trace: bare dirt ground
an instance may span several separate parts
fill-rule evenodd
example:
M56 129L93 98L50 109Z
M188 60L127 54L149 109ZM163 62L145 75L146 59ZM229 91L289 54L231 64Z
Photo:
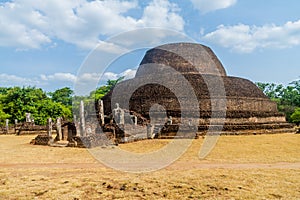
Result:
M300 199L300 134L278 134L274 135L232 136L224 136L220 137L216 146L207 158L201 160L197 157L203 139L194 140L191 146L181 158L169 166L161 170L148 173L127 173L111 169L95 160L86 149L74 148L64 148L29 145L30 140L36 136L0 136L0 199L128 199ZM121 145L118 147L128 151L140 153L152 151L163 147L170 140L148 140Z

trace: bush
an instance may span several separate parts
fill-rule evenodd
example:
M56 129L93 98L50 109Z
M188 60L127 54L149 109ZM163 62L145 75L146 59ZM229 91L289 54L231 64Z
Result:
M291 116L291 118L292 122L297 124L298 126L300 123L300 108L296 108L294 112Z

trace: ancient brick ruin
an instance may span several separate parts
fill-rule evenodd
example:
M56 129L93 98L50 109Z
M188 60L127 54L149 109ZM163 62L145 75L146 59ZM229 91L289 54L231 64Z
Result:
M273 133L294 132L293 125L286 122L285 116L278 112L276 103L270 100L255 84L248 80L236 77L227 76L226 71L219 60L210 48L199 44L185 43L163 45L149 50L144 57L137 71L135 78L120 82L105 96L100 101L86 105L81 100L79 108L78 118L74 116L74 122L63 122L58 119L53 123L49 118L46 133L39 135L33 140L34 144L57 146L84 147L90 148L94 147L154 138L194 138L202 135L218 133L225 134L252 134ZM53 129L57 134L56 138L52 137ZM26 127L20 130L25 131Z
M167 113L167 117L172 118L172 124L163 124L161 131L162 135L170 135L178 130L178 125L187 122L181 122L181 116L183 112L188 111L193 119L192 108L180 106L179 100L189 101L189 94L184 94L176 95L167 87L161 84L153 82L153 80L162 79L164 84L185 90L185 88L180 88L186 79L191 86L198 100L200 113L194 113L197 118L198 123L197 130L199 134L205 134L208 129L213 126L210 122L212 116L217 121L219 116L226 118L222 126L222 134L248 134L271 133L288 132L293 131L292 125L287 123L284 115L278 112L276 103L267 98L263 93L255 84L248 80L242 78L227 76L226 71L219 60L210 48L199 44L185 43L178 43L176 44L167 44L149 50L144 57L137 71L135 78L120 82L110 93L103 98L105 115L110 115L112 112L112 94L116 94L114 98L114 102L118 102L121 107L126 108L127 102L126 96L130 88L134 88L142 83L146 83L139 87L131 94L129 102L129 110L138 113L149 121L149 111L154 104L158 104L164 107ZM214 89L219 87L221 81L224 88L224 94L214 93ZM225 109L219 104L220 100L224 100L225 104ZM177 72L170 75L170 67ZM212 112L212 104L214 104L214 109ZM181 79L182 75L185 80Z

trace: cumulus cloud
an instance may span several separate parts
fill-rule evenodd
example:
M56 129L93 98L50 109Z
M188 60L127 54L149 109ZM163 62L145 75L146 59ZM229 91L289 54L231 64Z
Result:
M124 80L129 79L131 79L135 77L136 73L137 70L135 69L128 69L118 75L121 77L124 77Z
M137 21L138 26L143 27L161 27L173 29L177 30L182 31L184 27L184 21L182 17L177 14L177 13L180 9L179 8L176 4L172 3L171 3L167 0L154 0L146 7L145 7L143 15L141 19Z
M4 73L0 74L0 85L4 87L12 87L17 86L21 87L26 86L31 86L40 87L48 91L54 91L60 88L67 87L74 89L76 95L88 95L91 91L95 90L97 86L105 85L108 80L114 80L120 77L124 76L124 80L132 78L135 76L136 70L134 69L128 69L120 73L106 72L102 75L97 73L84 73L81 75L76 76L75 74L69 73L56 73L48 75L43 74L39 76L30 78L7 74ZM74 87L76 83L76 89Z
M42 81L57 81L74 82L76 80L76 76L70 73L56 73L52 75L46 75L42 74L40 77Z
M10 87L17 85L18 86L34 86L39 84L40 82L39 80L35 79L26 78L14 75L5 74L4 72L4 74L0 74L0 84L1 86Z
M174 29L178 31L182 31L184 26L184 22L182 18L178 13L179 10L177 5L166 0L153 0L144 8L142 16L139 18L130 17L129 13L131 9L140 9L137 0L97 0L93 1L83 0L66 1L54 0L49 1L39 0L15 0L13 1L0 4L0 24L1 28L0 37L0 46L11 46L22 49L40 48L44 45L51 45L56 38L75 45L81 48L85 48L89 49L94 48L97 43L101 42L100 38L107 37L114 34L139 28L148 27L157 27Z
M47 88L59 88L68 86L72 88L75 83L84 86L89 85L92 83L96 83L105 84L109 80L114 80L120 77L124 76L124 80L132 78L135 76L136 70L134 69L128 69L120 73L106 72L102 75L97 73L84 73L81 75L77 76L71 73L56 73L48 75L42 74L37 77L27 78L19 76L7 74L0 74L0 85L6 87L21 86L19 87L26 86L33 86Z
M249 53L257 49L274 48L289 48L295 46L300 45L300 20L293 22L288 22L281 26L273 25L275 24L260 26L251 26L243 24L240 24L232 26L228 26L222 25L218 26L216 31L207 34L202 37L202 39L209 42L214 43L223 47L231 49L238 52L245 53Z
M121 77L124 77L124 79L129 79L134 77L136 73L136 69L128 69L120 73L108 72L103 73L102 75L97 73L84 73L80 75L77 76L71 73L55 73L50 75L46 75L44 74L40 75L38 83L43 81L46 82L55 82L59 81L73 83L76 81L83 84L85 83L98 81L105 82L108 80L113 80L117 79ZM12 82L18 81L21 82L26 80L30 83L30 79L26 79L12 75L0 74L0 78L2 78L6 76L5 80L9 80L9 78L12 79Z
M238 1L236 0L191 0L191 1L196 9L200 10L203 13L205 13L221 9L224 9L232 6Z
M128 69L118 74L117 73L109 72L105 72L101 78L102 83L103 82L106 82L108 80L115 80L121 77L124 77L124 81L125 80L129 79L134 78L134 77L136 73L136 69Z
M101 41L99 41L97 46L95 50L98 51L106 52L114 54L122 54L128 52L129 50L125 48L124 47L111 42Z

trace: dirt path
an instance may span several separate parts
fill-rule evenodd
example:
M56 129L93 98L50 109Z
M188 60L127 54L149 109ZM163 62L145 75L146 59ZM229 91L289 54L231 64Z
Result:
M300 162L292 163L283 162L277 163L198 163L188 162L190 163L182 162L177 162L167 167L168 170L180 170L203 169L300 169ZM105 168L106 166L100 163L12 163L8 164L0 164L0 169L49 169L55 168L74 169L86 169Z
M207 163L203 164L195 163L188 163L180 162L182 163L177 163L168 167L170 169L178 170L201 169L300 169L300 162L294 163L281 162L279 163Z

